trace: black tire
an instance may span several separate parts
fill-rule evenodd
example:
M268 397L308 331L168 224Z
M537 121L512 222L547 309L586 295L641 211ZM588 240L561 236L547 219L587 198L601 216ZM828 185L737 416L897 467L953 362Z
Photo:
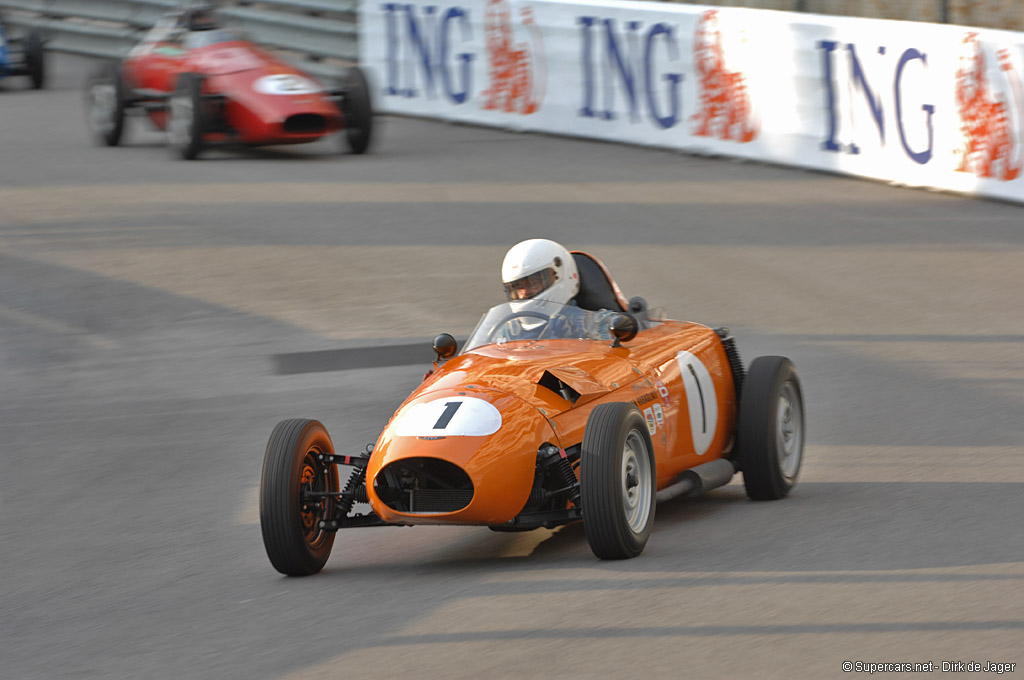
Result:
M582 513L585 531L593 553L600 559L623 559L637 556L643 551L652 530L655 512L656 466L651 438L644 418L638 409L630 403L610 403L597 405L586 422L582 444L580 482Z
M46 73L44 43L42 35L38 29L33 29L27 35L24 42L24 50L26 69L33 89L42 89L45 84Z
M342 79L343 87L343 94L341 109L345 119L345 136L348 147L353 154L364 154L368 149L372 140L373 126L373 115L370 92L367 80L361 68L353 66L347 69Z
M202 92L204 79L202 75L194 73L184 73L179 76L175 88L168 101L166 130L169 145L174 155L186 160L196 160L204 148L204 136L207 126L207 117Z
M334 453L333 445L327 431L319 421L304 419L288 419L277 424L269 439L264 459L260 484L260 519L263 538L268 557L276 570L288 576L304 576L318 573L328 560L335 538L335 532L321 529L318 521L333 516L334 501L326 499L303 503L303 491L340 491L337 466L319 462L318 454Z
M738 416L737 449L747 495L754 500L775 500L786 496L796 483L803 456L804 428L803 398L799 378L791 361L781 356L764 356L753 360L745 378Z
M108 62L101 65L87 82L85 99L87 122L94 138L99 145L116 146L121 142L124 129L125 115L125 104L124 89L120 65L116 62Z

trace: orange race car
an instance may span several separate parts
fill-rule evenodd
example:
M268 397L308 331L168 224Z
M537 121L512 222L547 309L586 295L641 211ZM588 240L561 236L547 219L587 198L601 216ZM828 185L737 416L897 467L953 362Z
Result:
M397 410L369 452L353 455L336 454L326 428L316 420L282 420L271 434L263 464L260 493L261 530L270 561L279 572L295 576L317 573L327 561L338 529L363 526L435 524L483 525L498 531L521 531L582 521L591 548L599 559L633 558L643 550L652 530L656 502L725 485L739 469L750 499L783 498L797 481L804 440L802 389L794 366L786 357L766 356L755 359L745 372L730 332L694 323L650 318L642 298L626 301L605 268L589 254L573 252L579 285L572 304L511 300L487 311L459 354L451 335L442 334L434 340L435 368ZM354 512L356 503L369 504L369 512ZM350 471L342 487L339 468Z

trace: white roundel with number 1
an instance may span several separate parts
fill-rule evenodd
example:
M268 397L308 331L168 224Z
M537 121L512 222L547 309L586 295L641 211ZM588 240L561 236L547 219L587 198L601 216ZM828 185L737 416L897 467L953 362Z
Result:
M394 431L396 436L431 437L466 436L484 436L492 434L500 428L502 421L501 414L495 406L480 398L463 396L439 398L415 405L402 415L396 424Z
M717 396L713 380L708 370L698 357L689 352L679 351L676 356L685 390L694 450L697 455L703 455L708 450L716 432L718 419Z
M273 95L300 95L321 92L323 88L313 81L307 78L293 74L277 74L262 77L253 83L253 87L257 92Z

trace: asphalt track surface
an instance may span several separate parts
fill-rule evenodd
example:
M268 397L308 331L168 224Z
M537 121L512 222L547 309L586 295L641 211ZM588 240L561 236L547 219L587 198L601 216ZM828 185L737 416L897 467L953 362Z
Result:
M1024 207L792 170L632 147L387 117L379 119L379 145L366 158L337 154L338 142L246 152L215 151L199 162L172 161L159 136L135 120L124 149L92 147L84 127L80 90L85 64L64 58L48 91L27 92L14 80L0 86L0 676L14 680L92 678L297 680L330 677L685 677L840 678L842 662L994 661L1024 663ZM794 359L804 384L809 438L801 481L787 500L748 502L738 481L704 497L661 504L647 550L634 561L600 562L592 556L580 525L513 536L467 527L358 529L340 535L324 573L304 580L278 576L264 555L255 502L263 449L275 422L289 416L320 418L341 451L361 451L423 374L436 332L465 335L483 310L501 300L497 274L504 251L520 238L546 236L603 257L624 288L674 316L733 327L743 357L781 353Z

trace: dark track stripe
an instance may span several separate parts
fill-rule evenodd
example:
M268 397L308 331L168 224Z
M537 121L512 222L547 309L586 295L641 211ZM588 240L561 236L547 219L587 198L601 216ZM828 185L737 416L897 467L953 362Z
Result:
M281 375L349 370L421 364L428 369L435 358L429 339L416 344L374 346L277 354L271 356L274 367L274 374Z

